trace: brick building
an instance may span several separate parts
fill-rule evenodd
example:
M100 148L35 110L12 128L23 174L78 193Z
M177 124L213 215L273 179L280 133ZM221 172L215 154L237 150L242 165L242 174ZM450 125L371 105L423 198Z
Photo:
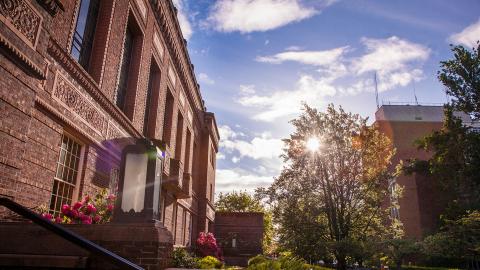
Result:
M396 149L396 153L392 160L391 170L395 170L395 166L402 160L417 158L425 160L429 158L430 154L422 150L418 150L414 143L414 141L442 128L444 119L443 106L401 105L384 105L379 108L375 114L376 123L381 131L385 133L392 141L393 145ZM395 188L398 185L403 186L403 197L399 199L399 209L393 209L392 216L400 219L403 224L406 237L419 239L437 228L440 215L449 199L447 192L441 190L438 186L434 178L415 173L409 176L401 175L392 180L391 188ZM465 124L470 125L472 121L467 114L456 113L456 116L461 118Z
M225 262L230 265L247 266L249 259L259 254L263 254L263 237L264 233L263 220L264 216L263 213L255 212L216 212L215 223L215 236L219 244L223 251Z
M176 9L170 0L114 0L110 1L90 0L13 0L0 2L0 195L9 197L27 207L47 206L52 213L58 213L62 204L73 202L87 194L93 194L101 188L109 188L114 192L117 185L121 151L124 146L142 138L154 139L165 150L166 160L163 173L162 198L162 222L174 237L175 244L188 246L200 231L211 229L214 218L213 198L215 182L215 160L219 138L214 115L206 110L176 15ZM9 212L0 210L4 218Z

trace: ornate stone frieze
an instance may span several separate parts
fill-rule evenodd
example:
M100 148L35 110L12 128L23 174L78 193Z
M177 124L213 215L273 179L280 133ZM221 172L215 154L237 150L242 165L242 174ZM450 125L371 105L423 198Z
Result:
M93 99L100 104L101 107L108 112L113 119L121 124L131 136L137 137L141 137L141 135L133 126L130 120L120 112L116 107L100 90L93 80L79 65L76 61L57 44L55 40L50 39L48 45L48 51L53 58L57 60L62 67L73 77L79 82Z
M37 12L27 1L21 0L2 0L0 3L0 20L4 22L8 26L21 38L28 43L33 47L35 47L39 31L41 26L42 20L41 16Z
M61 75L57 73L53 94L54 98L61 102L65 106L77 115L84 121L93 129L97 131L100 134L105 134L104 127L105 129L106 120L102 113L91 104L78 90Z

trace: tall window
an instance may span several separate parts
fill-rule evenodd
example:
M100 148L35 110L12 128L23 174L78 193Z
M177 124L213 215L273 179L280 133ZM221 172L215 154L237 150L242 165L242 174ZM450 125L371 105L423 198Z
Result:
M158 67L155 63L153 59L150 68L149 80L146 99L144 119L144 125L143 132L145 136L155 135L153 134L149 134L150 130L150 125L154 124L156 120L157 103L158 95L159 82L160 72Z
M82 67L87 71L89 67L90 59L95 31L98 14L100 0L81 0L73 39L71 53L72 57L79 62Z
M183 119L184 119L182 115L179 110L178 114L177 123L176 137L175 154L176 159L181 160L181 156L183 137Z
M116 99L116 104L121 110L125 111L125 103L128 86L128 81L130 64L131 62L133 45L134 37L130 27L127 27L125 36L124 47L120 69L120 75Z
M57 163L56 174L54 178L54 183L50 203L50 212L56 216L60 213L62 205L67 204L71 204L72 200L74 197L76 190L81 154L81 145L66 134L63 134L59 157Z
M174 104L174 99L170 91L167 91L166 103L165 104L164 122L163 135L163 139L166 143L169 147L171 143L172 123Z
M190 164L191 140L191 133L189 129L187 127L186 143L185 154L185 158L184 165L185 163L184 169L185 167L185 172L190 173L191 173Z

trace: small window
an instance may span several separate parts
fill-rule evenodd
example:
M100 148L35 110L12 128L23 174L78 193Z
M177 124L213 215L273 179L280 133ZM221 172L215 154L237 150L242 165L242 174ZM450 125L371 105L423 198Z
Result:
M63 134L59 157L57 163L56 174L54 178L54 182L52 192L50 203L50 212L55 216L59 215L63 204L71 204L73 199L77 196L77 185L81 160L81 156L82 146L68 135Z
M98 0L81 0L79 9L77 19L72 45L71 52L72 57L86 70L88 70L90 62L91 54L95 32L96 24L97 20L100 1Z

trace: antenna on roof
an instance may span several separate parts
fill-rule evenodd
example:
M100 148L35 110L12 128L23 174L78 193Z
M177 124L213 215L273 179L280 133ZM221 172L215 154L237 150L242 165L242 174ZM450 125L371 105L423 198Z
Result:
M413 90L415 102L416 105L418 105L418 100L416 94L415 81L413 81Z
M375 70L374 77L375 89L376 101L377 109L379 109L379 104L378 89L377 74Z

